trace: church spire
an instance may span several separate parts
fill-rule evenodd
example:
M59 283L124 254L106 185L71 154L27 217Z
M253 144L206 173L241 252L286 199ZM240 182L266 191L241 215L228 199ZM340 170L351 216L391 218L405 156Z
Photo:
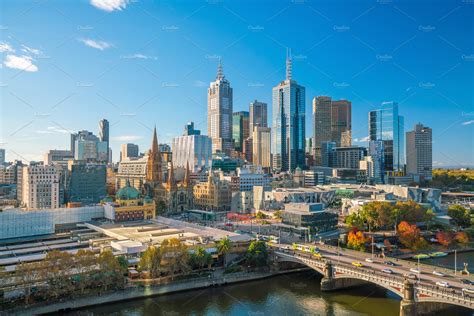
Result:
M170 169L168 173L167 186L168 189L171 189L176 187L176 181L174 175L174 169L172 161L171 161L170 165Z
M292 64L291 49L289 48L287 48L286 66L286 80L291 80L292 78Z
M221 59L219 56L219 61L217 69L217 75L216 79L221 80L225 78L223 71Z
M161 154L159 149L156 130L156 126L155 126L153 134L152 146L148 154L147 169L146 178L147 182L152 182L150 183L158 184L162 182L162 177Z
M188 163L187 161L186 166L185 174L183 182L185 187L189 187L190 183L190 176L189 161Z

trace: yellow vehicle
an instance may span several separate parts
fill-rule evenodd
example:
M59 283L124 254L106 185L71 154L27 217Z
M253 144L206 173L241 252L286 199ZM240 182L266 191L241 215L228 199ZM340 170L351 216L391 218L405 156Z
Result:
M358 267L362 267L363 266L362 263L354 261L353 263L352 261L352 265Z
M314 253L313 255L314 257L320 259L324 257L319 253Z

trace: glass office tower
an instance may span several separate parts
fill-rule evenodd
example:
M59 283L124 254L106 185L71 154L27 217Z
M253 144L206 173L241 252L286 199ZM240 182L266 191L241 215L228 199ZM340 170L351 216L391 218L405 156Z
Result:
M383 102L380 109L369 112L369 133L370 141L383 141L384 155L384 168L385 172L404 173L405 164L404 117L399 115L398 107L398 103L390 101L392 102Z
M277 171L292 171L298 167L304 168L305 164L305 87L300 85L295 81L291 79L291 57L287 56L287 62L286 79L273 88L272 97L272 101L273 105L272 110L273 119L272 150L273 156L272 167Z

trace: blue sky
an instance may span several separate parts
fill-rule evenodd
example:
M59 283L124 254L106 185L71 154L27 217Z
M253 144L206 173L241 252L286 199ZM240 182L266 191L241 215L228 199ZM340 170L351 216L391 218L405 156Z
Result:
M215 77L218 58L222 58L225 74L234 89L234 111L248 110L249 102L255 99L267 102L271 108L271 90L284 76L286 46L293 51L293 78L306 87L307 136L311 136L312 97L319 95L330 95L335 99L344 98L352 101L354 144L363 145L367 132L367 114L383 101L398 101L408 131L418 121L433 128L435 165L474 165L474 1L393 1L389 0L367 1L218 1L127 1L123 0L43 1L5 0L0 3L1 113L0 147L7 149L7 159L39 160L48 149L68 149L69 143L68 132L84 129L97 132L99 119L106 118L111 122L111 147L117 160L121 142L139 143L141 152L149 147L153 125L157 126L160 142L169 142L173 136L181 134L185 123L191 120L206 133L207 86Z

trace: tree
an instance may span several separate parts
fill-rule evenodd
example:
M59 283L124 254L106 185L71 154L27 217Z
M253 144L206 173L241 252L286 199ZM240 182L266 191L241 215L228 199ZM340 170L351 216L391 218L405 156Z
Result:
M149 246L142 255L138 266L141 271L148 271L151 278L155 278L160 276L161 272L161 250L154 246Z
M430 229L433 223L433 219L435 218L435 214L433 210L432 209L428 209L425 214L424 219L426 226L428 230Z
M73 287L71 280L71 275L73 271L71 269L74 265L73 255L67 252L63 252L56 250L52 250L54 251L48 252L44 260L45 269L42 270L42 278L45 279L49 287L48 292L52 297L56 299L60 297L68 294L72 291Z
M455 239L458 243L463 244L467 244L469 242L469 238L467 234L464 232L457 232L455 236Z
M219 255L223 255L224 262L224 266L225 268L227 264L226 259L227 253L230 252L231 248L233 247L232 242L228 237L229 236L225 236L223 239L219 240L218 245L217 243L217 248Z
M256 218L259 219L265 219L266 217L266 215L262 212L258 211L256 214Z
M365 221L359 213L352 213L345 218L345 223L349 228L353 228L362 229L365 227Z
M441 246L449 247L454 241L454 234L450 232L447 232L441 231L436 233L436 238L439 244L443 245Z
M80 249L74 256L75 268L78 273L78 277L77 278L81 293L84 293L85 288L89 287L90 281L90 275L92 271L96 269L96 257L94 252L89 250Z
M123 268L119 263L119 262L109 249L104 251L99 254L98 262L102 277L102 284L106 292L110 285L116 284L119 285L123 285L124 278L123 275L125 272Z
M265 242L261 241L252 241L249 246L246 255L246 261L248 265L255 267L259 267L266 266L268 261L268 252L267 247Z
M471 223L470 215L470 211L462 206L460 205L450 205L448 209L448 216L450 216L456 224L457 225L461 227L468 227Z
M367 243L369 239L365 236L363 232L356 229L353 229L353 230L349 232L347 246L350 248L361 251L365 251L365 247L366 241Z
M273 216L277 219L282 219L282 211L280 210L278 210L274 212Z
M196 266L202 269L206 266L209 268L212 263L212 256L202 247L197 247L195 251L190 257L190 263L192 266Z
M175 238L165 240L161 243L162 261L162 266L166 268L168 272L174 280L175 274L180 271L181 273L186 274L190 271L189 261L189 254L188 247L182 243L179 239Z
M411 225L407 221L402 221L398 226L398 230L399 240L402 244L409 248L413 250L419 250L427 247L427 243L425 239L420 235L420 230L415 224Z
M25 290L25 304L29 304L31 294L31 290L35 283L41 279L42 271L45 269L44 262L37 262L27 263L23 262L17 265L15 273L18 275L20 281L23 285Z

